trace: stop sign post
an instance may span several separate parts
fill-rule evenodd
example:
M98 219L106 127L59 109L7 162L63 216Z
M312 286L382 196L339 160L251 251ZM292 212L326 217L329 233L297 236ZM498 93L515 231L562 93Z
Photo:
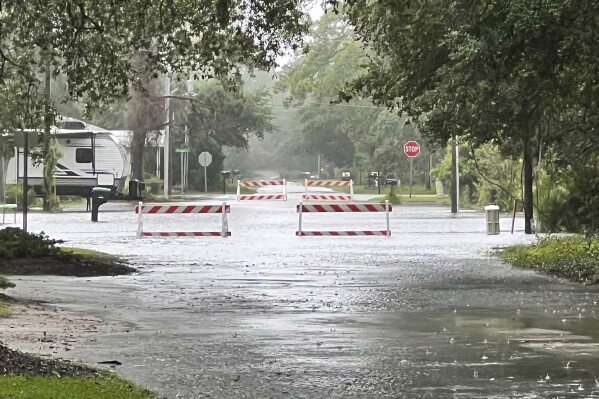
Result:
M420 154L420 146L417 141L411 140L404 144L404 152L410 161L410 176L409 193L409 197L412 197L413 173L413 158Z
M204 179L205 193L207 193L207 167L211 164L212 160L212 156L209 152L205 151L199 155L198 160L201 166L204 167Z

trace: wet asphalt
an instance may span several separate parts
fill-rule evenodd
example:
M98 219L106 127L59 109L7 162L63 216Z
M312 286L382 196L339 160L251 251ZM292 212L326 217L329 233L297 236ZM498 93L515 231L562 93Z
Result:
M534 237L524 235L522 219L516 220L515 233L510 235L511 217L502 215L500 235L486 236L485 215L467 210L453 216L445 206L397 205L390 216L391 237L296 237L298 193L291 193L288 201L234 201L234 197L217 198L212 204L227 198L231 206L229 238L136 238L137 220L132 204L109 204L100 209L99 223L91 223L89 213L30 214L29 228L66 241L66 245L94 249L126 257L140 271L137 275L86 279L55 277L17 277L15 294L50 302L66 309L91 314L127 325L126 329L97 337L96 341L83 342L63 356L92 363L113 358L122 362L118 373L169 398L509 398L599 398L599 306L599 290L530 271L514 269L493 257L494 248L533 241ZM310 214L303 214L304 230L384 230L386 215L379 213ZM143 218L146 231L191 231L220 229L220 215L151 215Z

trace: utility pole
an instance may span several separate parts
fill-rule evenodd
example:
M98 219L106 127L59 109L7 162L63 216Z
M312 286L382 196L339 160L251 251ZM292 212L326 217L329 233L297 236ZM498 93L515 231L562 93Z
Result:
M49 47L44 52L45 57L44 74L44 98L45 102L44 109L44 129L43 152L44 157L47 157L50 150L50 139L52 119L50 115L51 77L51 51ZM47 170L50 166L47 161L47 159L44 159L43 166L43 211L50 211L50 200L52 188L48 177L52 175L53 171L48 172Z

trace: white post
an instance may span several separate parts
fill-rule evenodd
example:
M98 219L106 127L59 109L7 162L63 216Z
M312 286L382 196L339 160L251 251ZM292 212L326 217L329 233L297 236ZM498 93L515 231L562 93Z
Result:
M299 219L298 234L301 238L302 234L302 212L303 204L301 200L299 203Z
M318 174L317 174L319 181L321 178L321 155L319 152L318 157L317 165L318 169Z
M286 181L287 180L283 179L283 195L286 201L287 198L286 187Z
M170 76L165 77L165 97L166 121L164 143L164 196L168 199L170 192L169 169L170 163L170 127L169 129L170 121L170 82Z
M353 201L354 192L353 189L353 179L350 179L350 196Z
M457 136L455 136L456 144L455 154L456 162L456 211L459 212L459 207L460 189L460 185L459 164L459 144Z
M391 235L390 228L389 208L389 202L387 199L385 202L386 216L387 234L388 238Z
M156 154L157 159L156 164L156 177L159 178L160 176L161 168L160 155L161 157L160 150L160 142L158 142L157 155Z
M223 202L222 205L222 229L221 236L227 238L228 224L226 212L226 202Z
M141 237L143 232L143 221L142 216L143 202L140 201L138 204L138 222L137 237Z
M237 185L237 200L241 199L240 198L241 192L240 192L241 190L241 186L240 181L238 178Z
M307 196L308 193L308 180L306 177L305 182L305 192Z

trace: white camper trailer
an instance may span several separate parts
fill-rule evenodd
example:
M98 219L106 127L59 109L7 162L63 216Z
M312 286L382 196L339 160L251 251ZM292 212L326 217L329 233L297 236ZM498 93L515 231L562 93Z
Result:
M79 195L87 198L91 197L92 188L100 186L110 188L113 196L122 192L130 172L130 168L125 149L118 139L109 131L80 121L66 120L58 123L58 128L54 129L52 133L62 153L62 157L58 160L55 174L56 190L57 195ZM23 165L24 156L23 148L16 148L16 155L9 160L6 176L9 184L22 183L24 170ZM39 194L43 192L43 165L34 165L29 158L28 177L28 184Z

